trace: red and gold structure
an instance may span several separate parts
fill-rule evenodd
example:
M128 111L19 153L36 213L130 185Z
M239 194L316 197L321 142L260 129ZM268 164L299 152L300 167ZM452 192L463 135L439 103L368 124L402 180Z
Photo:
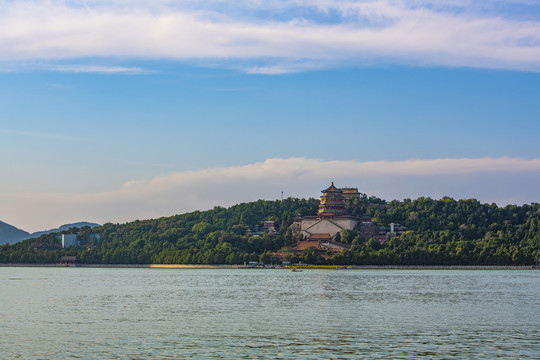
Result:
M335 187L333 181L328 189L322 190L323 196L322 194L318 212L318 216L321 218L330 218L336 216L342 216L346 215L346 205L342 190Z

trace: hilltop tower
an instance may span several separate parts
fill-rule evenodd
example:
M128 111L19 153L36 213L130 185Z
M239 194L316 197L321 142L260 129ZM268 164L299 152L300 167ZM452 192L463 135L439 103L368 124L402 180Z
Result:
M327 189L323 190L317 216L305 216L301 218L296 218L292 228L301 233L303 239L297 243L296 250L302 251L309 247L314 247L319 250L324 251L338 252L350 248L350 244L345 244L335 241L336 236L344 230L354 230L361 219L348 215L346 211L347 200L342 189L336 188L333 182Z
M333 181L328 189L322 190L323 196L322 194L318 212L319 218L331 218L335 216L342 216L346 215L346 205L342 190L335 187Z

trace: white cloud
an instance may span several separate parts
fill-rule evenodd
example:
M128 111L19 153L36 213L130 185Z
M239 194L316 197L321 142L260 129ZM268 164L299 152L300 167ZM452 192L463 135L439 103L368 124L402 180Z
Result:
M484 9L474 2L452 1L418 1L410 2L393 0L351 1L314 0L310 1L252 1L234 2L234 6L222 1L193 2L154 1L149 5L141 1L90 1L76 2L27 0L23 1L0 1L0 25L0 60L8 61L41 59L60 60L95 57L195 60L224 60L224 65L233 60L254 63L241 68L253 73L276 74L345 64L358 66L376 61L435 66L460 66L540 71L540 22L510 17L500 13L475 11L469 9ZM321 16L312 16L312 9Z
M25 230L36 231L66 223L84 220L99 222L120 222L171 215L196 210L208 209L217 205L224 206L261 199L278 199L282 190L286 197L319 197L319 191L333 181L339 186L353 186L370 195L376 195L389 200L399 198L424 196L441 197L447 195L457 198L477 198L482 201L502 204L540 202L540 191L537 185L540 181L540 159L499 158L414 160L361 162L355 161L324 161L313 159L291 158L287 159L272 159L243 166L216 168L179 172L157 177L150 180L128 181L119 189L97 193L18 193L0 194L0 219Z
M62 72L85 73L110 74L126 74L130 75L143 74L156 73L152 70L148 70L137 67L122 67L106 66L84 65L60 65L49 68L50 70Z

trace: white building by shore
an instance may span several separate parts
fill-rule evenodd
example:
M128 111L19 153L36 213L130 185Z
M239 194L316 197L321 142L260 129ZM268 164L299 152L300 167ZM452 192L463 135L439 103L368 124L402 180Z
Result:
M78 244L78 236L75 234L62 234L62 248L69 248L73 246L77 246Z

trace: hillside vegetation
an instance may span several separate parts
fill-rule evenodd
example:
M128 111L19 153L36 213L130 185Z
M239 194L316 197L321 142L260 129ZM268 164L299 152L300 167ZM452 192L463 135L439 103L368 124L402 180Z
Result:
M55 263L62 255L76 255L81 263L96 264L147 264L152 263L175 264L242 264L249 261L272 261L271 254L277 252L286 253L293 247L299 236L289 229L295 215L316 215L319 200L290 198L282 201L259 201L240 204L227 208L217 207L208 211L198 211L170 217L119 224L108 223L92 229L85 227L67 232L78 232L81 239L88 239L91 233L101 233L101 240L93 239L80 246L61 250L54 234L48 234L16 244L0 246L0 263ZM352 244L352 248L333 255L321 253L310 247L300 255L287 254L285 260L317 264L361 265L365 264L426 265L531 265L540 254L540 204L501 207L482 203L473 199L466 200L419 198L415 200L393 201L389 203L377 198L364 196L349 207L349 213L359 216L368 214L376 224L385 226L392 222L402 224L408 229L400 239L390 237L383 245L373 239L365 239L355 231L344 231L339 240ZM278 227L278 234L253 234L265 220L274 220ZM367 204L386 204L386 207L371 207Z

